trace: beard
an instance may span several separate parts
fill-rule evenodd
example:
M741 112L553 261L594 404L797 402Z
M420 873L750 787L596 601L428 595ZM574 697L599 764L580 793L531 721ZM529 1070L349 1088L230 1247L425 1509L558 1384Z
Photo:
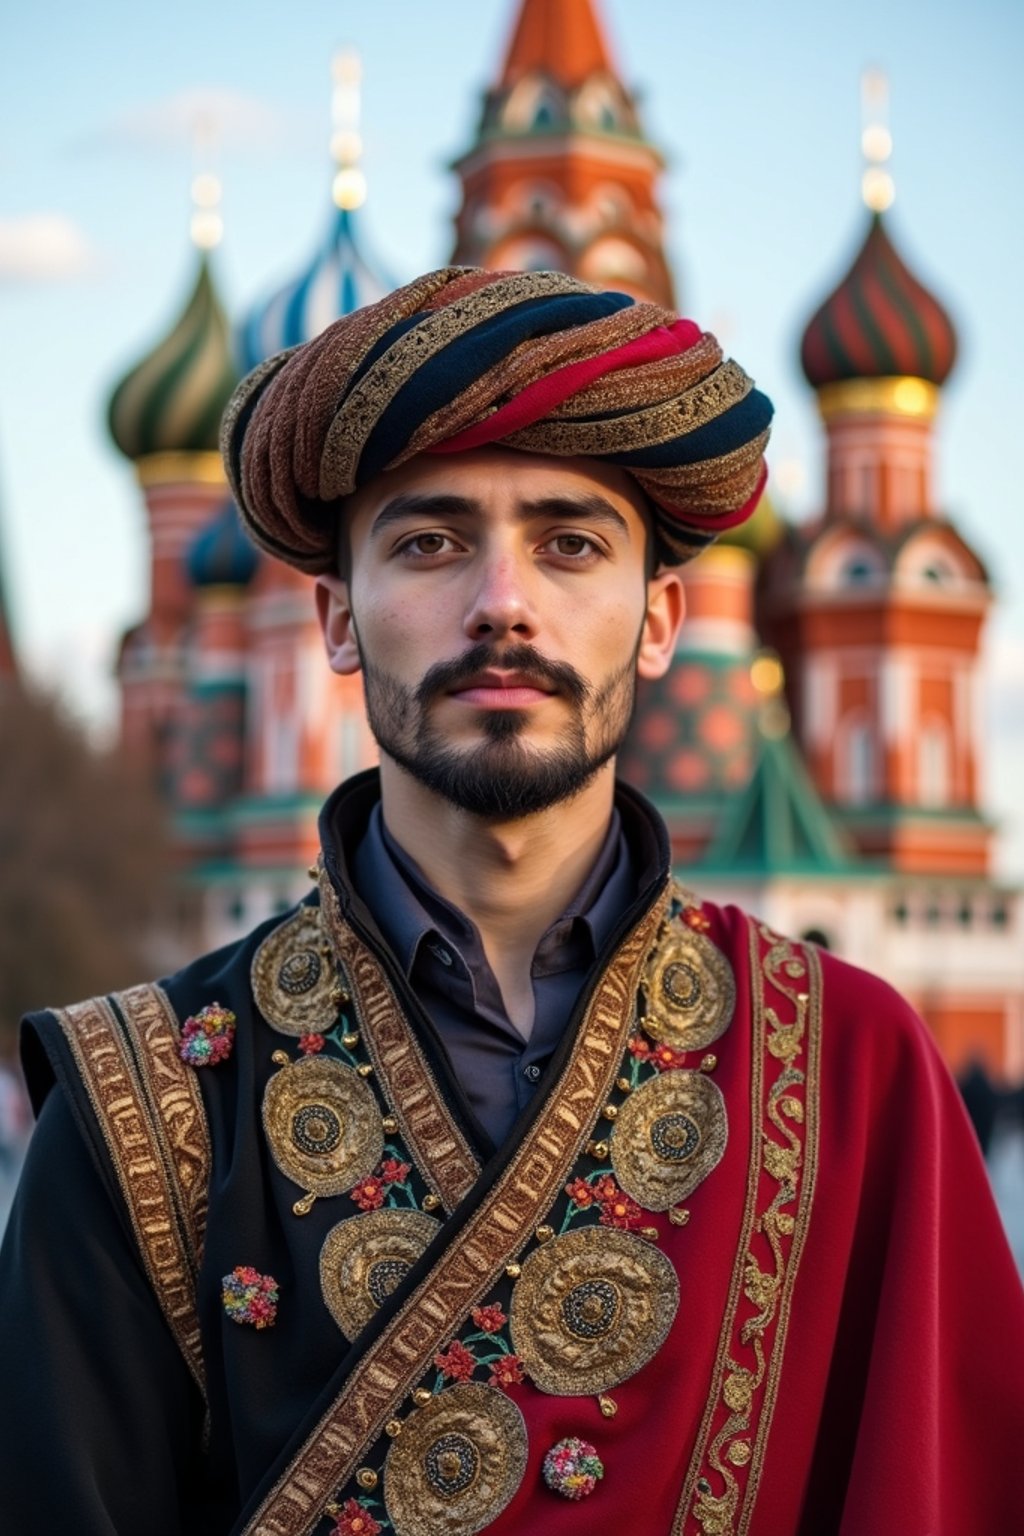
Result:
M519 820L578 795L619 749L630 727L635 707L638 642L626 664L596 688L568 663L551 661L524 643L503 648L483 642L456 660L433 665L415 689L362 660L368 721L378 747L417 781L459 809L486 819ZM430 719L430 704L490 667L520 673L538 685L554 688L569 706L570 717L555 743L547 748L534 747L522 740L530 722L528 710L484 711L480 717L484 740L468 748L453 747L437 730Z

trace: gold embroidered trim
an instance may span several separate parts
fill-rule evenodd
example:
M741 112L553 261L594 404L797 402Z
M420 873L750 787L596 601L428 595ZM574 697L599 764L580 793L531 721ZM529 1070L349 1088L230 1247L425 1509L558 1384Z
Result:
M679 1281L670 1259L642 1239L615 1229L585 1227L559 1236L529 1253L511 1297L510 1326L513 1346L539 1390L561 1396L583 1396L605 1392L636 1374L661 1347L679 1308Z
M511 1500L522 1481L527 1465L527 1430L520 1408L499 1390L479 1383L466 1383L446 1389L406 1421L388 1453L384 1471L384 1502L397 1536L471 1536L493 1522Z
M320 1254L321 1289L326 1304L341 1332L350 1340L356 1338L397 1285L419 1260L440 1229L440 1224L424 1212L401 1208L384 1208L343 1220L328 1233Z
M182 1098L163 1041L172 1016L167 1001L154 996L151 1009L143 994L149 989L137 988L120 998L137 1040L156 1039L161 1087L152 1079L145 1088L134 1063L124 1033L109 999L97 998L53 1012L69 1045L108 1150L150 1283L174 1337L197 1384L205 1396L205 1377L195 1296L195 1234L188 1238L189 1224L181 1217L182 1203L194 1213L206 1207L196 1188L208 1181L208 1163L202 1176L204 1158L209 1155L200 1103L196 1120L186 1092ZM195 1177L187 1194L181 1189L175 1158L165 1154L165 1135L174 1136L175 1128L186 1131L187 1159L195 1163ZM158 1130L161 1115L151 1112L148 1091L152 1091L166 1118Z
M728 1137L725 1101L717 1085L701 1072L675 1070L662 1073L639 1087L621 1104L610 1138L611 1163L621 1188L642 1206L651 1211L663 1211L687 1198L721 1161Z
M821 1019L821 976L817 954L750 922L750 943L753 1003L751 1094L751 1155L743 1222L708 1400L671 1536L744 1536L750 1525L778 1390L793 1291L809 1225L817 1165Z
M326 931L350 982L357 1021L383 1091L413 1159L447 1211L452 1211L474 1184L480 1172L478 1160L454 1121L382 966L343 918L336 893L321 863L319 882Z
M156 984L137 986L115 995L114 1001L130 1035L165 1163L173 1175L172 1184L196 1276L203 1258L212 1160L212 1152L206 1114L195 1071L183 1062L179 1053L180 1026L166 993Z
M540 453L603 456L613 453L636 451L668 442L705 426L744 398L753 389L753 382L735 362L729 359L698 385L670 400L645 410L596 421L546 420L510 434L506 440L511 446Z
M432 1271L361 1358L332 1405L246 1527L246 1536L309 1536L333 1490L348 1482L366 1448L373 1444L399 1404L421 1377L426 1362L452 1337L473 1306L481 1302L550 1207L571 1167L580 1156L598 1112L610 1093L632 1023L641 968L669 904L667 889L626 937L596 987L584 1015L571 1056L552 1092L544 1115L539 1117L502 1175ZM348 973L356 983L357 967L345 955Z

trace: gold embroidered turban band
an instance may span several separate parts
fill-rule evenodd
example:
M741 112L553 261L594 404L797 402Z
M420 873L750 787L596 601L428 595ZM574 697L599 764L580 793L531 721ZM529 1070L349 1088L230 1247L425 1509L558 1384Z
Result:
M334 567L338 504L360 486L418 454L458 452L492 444L538 454L592 457L619 466L632 476L654 507L661 561L672 564L688 559L753 512L765 483L764 451L773 407L736 363L724 359L716 338L655 304L592 287L559 272L514 273L450 267L427 275L333 324L314 340L268 359L242 381L229 403L222 427L222 453L242 517L255 541L271 554L311 574Z

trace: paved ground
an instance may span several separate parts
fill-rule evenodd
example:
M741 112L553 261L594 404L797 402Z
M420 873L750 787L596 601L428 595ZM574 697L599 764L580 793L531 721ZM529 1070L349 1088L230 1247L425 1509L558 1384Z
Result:
M997 1131L990 1150L989 1169L993 1187L1019 1271L1024 1278L1024 1129L1005 1129ZM0 1235L5 1226L16 1183L15 1169L0 1168Z

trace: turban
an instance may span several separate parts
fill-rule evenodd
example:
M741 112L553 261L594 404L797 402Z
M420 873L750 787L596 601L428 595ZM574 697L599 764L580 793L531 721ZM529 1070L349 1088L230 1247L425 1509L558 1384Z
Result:
M724 359L715 337L658 305L593 287L560 272L498 272L451 266L432 273L333 323L315 339L270 357L239 384L226 409L220 439L227 471L244 523L262 549L304 571L316 573L335 568L338 505L355 490L420 453L455 453L492 444L541 455L590 457L619 467L635 480L653 507L661 562L685 561L752 513L763 488L771 404L735 362Z

